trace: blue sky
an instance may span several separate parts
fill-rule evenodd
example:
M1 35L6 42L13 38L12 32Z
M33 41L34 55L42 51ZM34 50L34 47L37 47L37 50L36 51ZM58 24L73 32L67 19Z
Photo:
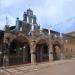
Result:
M75 0L0 0L0 29L3 29L6 22L5 21L7 15L9 19L9 24L11 25L15 25L16 16L17 17L19 17L22 21L23 13L23 12L27 10L29 8L30 8L35 12L33 13L37 16L38 24L42 24L40 25L45 28L49 28L50 25L51 27L51 29L61 32L67 32L74 31L75 29L75 16L74 18L75 14Z

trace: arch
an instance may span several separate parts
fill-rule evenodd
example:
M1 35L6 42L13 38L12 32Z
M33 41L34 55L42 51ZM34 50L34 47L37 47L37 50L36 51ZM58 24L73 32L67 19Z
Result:
M53 45L59 45L57 46L61 47L61 43L58 41L54 41Z
M14 38L10 44L9 58L9 65L16 65L26 63L30 63L31 61L30 48L30 43L28 38L19 36L15 39Z
M35 48L36 52L36 62L40 62L49 61L49 53L48 48L49 44L48 44L47 40L43 39L40 39L37 43Z
M30 38L29 38L23 34L19 34L17 37L18 40L23 43L28 42L30 45Z
M49 40L47 38L43 38L41 37L37 39L36 44L39 43L46 43L49 47Z
M28 38L27 37L19 36L17 37L10 42L10 49L12 46L12 49L18 48L22 48L24 45L29 44L30 46L30 42Z
M57 60L61 59L61 52L62 46L60 42L58 41L54 41L53 45L52 49L53 47L53 60Z

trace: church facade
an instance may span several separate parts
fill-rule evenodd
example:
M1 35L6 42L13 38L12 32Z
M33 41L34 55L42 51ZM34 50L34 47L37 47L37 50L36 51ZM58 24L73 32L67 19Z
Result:
M24 12L23 16L23 20L19 20L19 18L16 19L16 26L11 26L10 28L7 24L5 27L5 30L2 37L0 43L1 41L0 46L1 51L0 58L1 56L0 61L0 65L7 66L22 64L26 64L28 63L35 64L41 62L51 61L63 59L65 58L64 53L65 48L64 44L65 46L65 40L67 39L63 39L66 37L64 35L66 34L61 34L58 32L52 30L44 29L41 28L40 25L38 25L36 16L34 15L32 10L30 9L29 9L25 12Z

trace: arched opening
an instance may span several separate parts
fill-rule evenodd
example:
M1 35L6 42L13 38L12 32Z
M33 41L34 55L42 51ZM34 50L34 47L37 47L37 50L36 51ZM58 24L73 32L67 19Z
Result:
M21 45L19 41L16 39L15 39L10 43L9 54L9 65L15 65L23 63L22 62L22 48L20 48L20 44Z
M40 40L36 45L36 62L44 62L49 61L49 55L48 46L45 40Z
M23 37L19 38L21 37L18 38L13 40L10 45L9 56L9 65L16 65L21 64L30 63L31 61L30 48L29 42L28 39L24 38L26 37L22 38Z
M53 45L53 60L60 60L61 54L61 48L60 44L56 43Z
M30 45L28 44L27 43L24 47L23 54L24 52L24 58L23 56L24 60L24 63L31 63L31 58Z

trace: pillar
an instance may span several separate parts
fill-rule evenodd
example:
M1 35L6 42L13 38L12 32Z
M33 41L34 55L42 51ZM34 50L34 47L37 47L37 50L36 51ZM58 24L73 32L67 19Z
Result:
M35 47L35 43L33 41L31 44L31 64L35 64L36 62L36 58Z
M10 44L10 38L8 38L4 37L4 46L3 59L3 67L8 67L9 65L9 56Z
M5 46L4 50L3 61L3 67L5 68L9 66L9 43L8 45L4 44L5 45L4 48ZM8 48L5 47L8 46Z
M61 47L60 59L64 59L65 58L64 53L64 46L62 44Z
M27 23L29 23L29 17L27 15Z
M31 32L32 31L34 31L34 25L32 24Z
M50 45L49 48L49 61L53 61L53 54L52 45Z
M41 24L40 27L40 34L44 33L43 32L42 29L43 31Z
M4 54L3 61L3 67L5 68L9 66L9 60L8 55Z

